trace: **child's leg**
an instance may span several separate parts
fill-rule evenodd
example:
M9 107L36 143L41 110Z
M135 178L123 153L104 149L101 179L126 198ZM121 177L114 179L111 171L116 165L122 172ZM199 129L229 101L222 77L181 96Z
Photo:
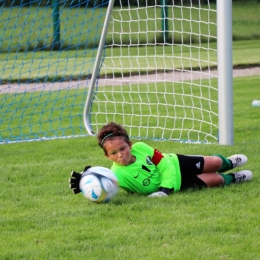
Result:
M195 165L198 171L201 171L198 173L214 173L229 170L233 168L232 165L231 161L221 155L209 156L188 156L178 155L180 156L179 161L180 163L181 158L185 158L181 160L183 160L182 167L186 166L190 166L189 167L193 164ZM203 158L204 163L200 163L201 158ZM202 170L200 167L203 165L203 166Z
M253 175L251 171L249 170L242 170L237 172L226 174L218 174L220 175L224 178L225 182L225 185L229 185L231 183L239 183L251 180Z
M232 183L239 183L251 180L252 178L252 172L248 170L243 170L238 172L226 174L210 173L203 173L199 175L196 176L203 181L206 185L208 187L226 186Z
M232 168L231 162L224 157L222 156L204 156L204 165L202 173L207 173L218 172L223 169L228 170Z
M240 182L248 180L252 178L252 174L250 171L246 170L235 173L232 173L224 175L218 173L219 170L224 168L223 164L227 163L226 169L231 169L232 165L230 160L224 157L216 156L188 156L177 154L179 162L182 180L181 189L199 187L212 187L228 185L232 182Z
M225 181L222 175L221 175L217 173L203 173L199 175L196 176L200 179L205 183L207 187L214 187L223 186L225 185Z
M219 154L217 154L213 156L204 156L204 164L203 173L212 172L224 172L232 169L236 167L239 167L245 164L247 161L248 160L246 156L241 154L239 154L233 155L227 158Z
M217 156L221 158L222 159L222 163L221 168L217 171L220 172L224 172L234 168L239 167L245 164L248 160L247 156L246 156L242 154L236 154L231 156L227 158L219 154L214 155Z
M233 168L232 162L225 157L219 154L214 155L220 158L221 158L222 162L222 163L220 167L217 171L220 172L224 172L229 170Z
M223 184L226 186L234 182L235 182L234 174L233 173L229 174L221 174L220 172L219 176L220 174L223 178L225 183Z

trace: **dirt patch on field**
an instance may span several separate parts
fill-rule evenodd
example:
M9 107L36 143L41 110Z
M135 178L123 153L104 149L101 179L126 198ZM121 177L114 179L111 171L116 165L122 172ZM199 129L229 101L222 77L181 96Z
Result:
M130 83L137 83L142 84L149 83L157 81L161 82L166 81L171 82L189 80L194 80L212 78L217 77L217 70L201 71L176 71L178 70L168 73L164 73L144 75L139 75L128 77L121 78L99 79L98 84L99 86L116 85L125 85ZM85 88L89 86L90 82L89 80L82 80L80 81L73 81L50 83L52 82L42 83L38 83L28 84L24 83L14 84L4 84L0 85L0 94L7 93L21 93L25 92L46 91L54 91L63 89L80 88ZM249 68L237 68L233 70L233 77L243 77L247 76L260 75L260 67L253 67Z

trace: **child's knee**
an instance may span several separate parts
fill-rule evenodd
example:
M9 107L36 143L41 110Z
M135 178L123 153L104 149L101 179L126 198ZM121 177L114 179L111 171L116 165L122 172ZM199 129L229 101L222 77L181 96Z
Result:
M225 181L223 177L224 176L222 176L218 174L218 180L219 186L224 186L225 185Z
M217 156L213 156L212 161L212 166L213 164L216 169L220 169L221 167L223 162L221 158Z

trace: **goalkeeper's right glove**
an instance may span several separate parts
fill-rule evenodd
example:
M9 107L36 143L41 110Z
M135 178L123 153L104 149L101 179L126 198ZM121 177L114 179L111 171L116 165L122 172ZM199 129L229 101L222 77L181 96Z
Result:
M170 195L170 193L175 189L171 188L173 189L161 187L160 186L159 191L153 193L148 196L149 197L165 197L169 195Z
M168 195L162 191L157 191L159 192L155 192L149 195L148 197L151 197L149 198L154 197L167 197Z
M77 194L81 192L80 189L79 185L82 175L82 173L83 173L90 168L92 167L90 166L86 166L83 171L80 173L73 171L71 173L71 177L73 178L69 178L69 183L70 183L69 187L75 195L76 194Z

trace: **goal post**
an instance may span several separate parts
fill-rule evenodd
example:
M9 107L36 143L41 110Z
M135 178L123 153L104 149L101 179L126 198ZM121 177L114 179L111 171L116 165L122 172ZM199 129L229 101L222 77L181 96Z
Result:
M90 135L94 134L94 133L91 128L89 115L91 110L92 101L94 88L97 81L98 74L100 67L102 57L102 53L104 49L105 45L105 41L108 29L109 23L115 0L110 0L107 10L104 22L104 24L100 39L99 45L97 51L97 55L94 64L94 66L91 78L87 96L86 103L84 107L83 117L84 125L87 131Z
M232 0L219 0L215 6L208 1L182 2L176 5L162 1L153 6L120 6L108 11L104 28L110 28L102 36L106 41L106 45L99 48L105 56L104 60L99 60L101 53L97 54L96 65L92 77L84 112L84 122L87 132L91 135L95 134L107 122L114 121L124 125L132 138L163 140L172 140L181 142L202 143L218 143L226 145L233 145L232 48Z
M219 143L226 145L234 145L234 136L233 95L233 69L232 46L232 0L222 0L217 2L217 38L218 46L217 44L218 56L218 96L219 126Z

